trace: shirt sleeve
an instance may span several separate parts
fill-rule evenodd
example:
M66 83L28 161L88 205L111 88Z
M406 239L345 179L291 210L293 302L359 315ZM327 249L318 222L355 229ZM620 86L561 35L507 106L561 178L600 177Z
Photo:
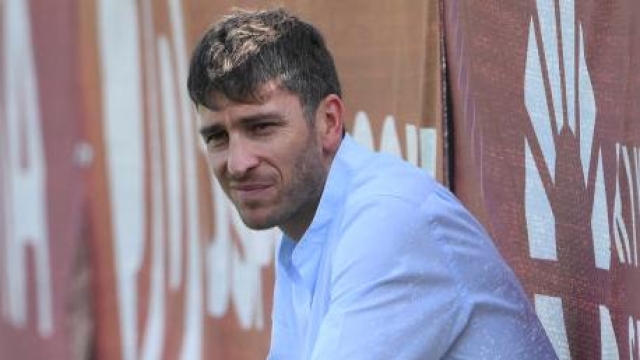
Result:
M321 324L311 358L315 360L348 360L501 359L543 360L557 359L539 322L515 277L499 255L484 231L453 197L446 193L434 193L422 204L388 196L377 197L352 206L344 218L339 240L333 254L330 302L326 315Z

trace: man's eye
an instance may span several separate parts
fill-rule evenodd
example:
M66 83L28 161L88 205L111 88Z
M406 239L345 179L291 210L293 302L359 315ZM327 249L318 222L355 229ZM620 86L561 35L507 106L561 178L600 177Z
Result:
M223 144L227 142L228 137L227 133L223 131L219 131L221 132L216 132L209 134L205 137L205 143L209 146L218 146Z
M272 123L266 122L264 123L260 123L252 125L251 130L254 134L260 135L264 135L268 134L272 131L276 124Z

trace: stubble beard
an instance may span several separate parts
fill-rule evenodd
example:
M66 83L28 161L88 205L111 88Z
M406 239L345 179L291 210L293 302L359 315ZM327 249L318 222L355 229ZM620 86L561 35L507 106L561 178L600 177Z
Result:
M252 221L247 217L243 216L242 211L238 211L245 225L255 230L263 230L275 227L280 227L300 220L310 224L318 206L324 187L328 171L325 167L320 153L313 151L318 148L313 143L309 143L302 153L296 157L292 171L291 183L284 189L282 193L270 214L260 221Z

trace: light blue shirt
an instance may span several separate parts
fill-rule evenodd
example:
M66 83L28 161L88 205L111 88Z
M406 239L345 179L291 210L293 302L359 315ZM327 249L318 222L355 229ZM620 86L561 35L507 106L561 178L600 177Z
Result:
M530 304L513 273L501 257L483 228L463 207L453 195L421 170L390 155L374 153L359 146L347 134L333 162L321 200L312 224L297 244L285 236L282 240L277 257L272 336L269 360L378 360L483 359L537 360L558 359Z

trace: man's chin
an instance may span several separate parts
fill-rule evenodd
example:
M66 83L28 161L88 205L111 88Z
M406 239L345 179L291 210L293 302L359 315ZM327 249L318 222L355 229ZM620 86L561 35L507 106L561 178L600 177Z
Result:
M267 219L253 216L246 215L241 213L240 216L244 224L249 228L253 230L265 230L273 228L278 225Z
M263 223L257 223L245 221L243 219L244 224L249 228L253 230L267 230L272 228L276 226L276 225L267 224Z

